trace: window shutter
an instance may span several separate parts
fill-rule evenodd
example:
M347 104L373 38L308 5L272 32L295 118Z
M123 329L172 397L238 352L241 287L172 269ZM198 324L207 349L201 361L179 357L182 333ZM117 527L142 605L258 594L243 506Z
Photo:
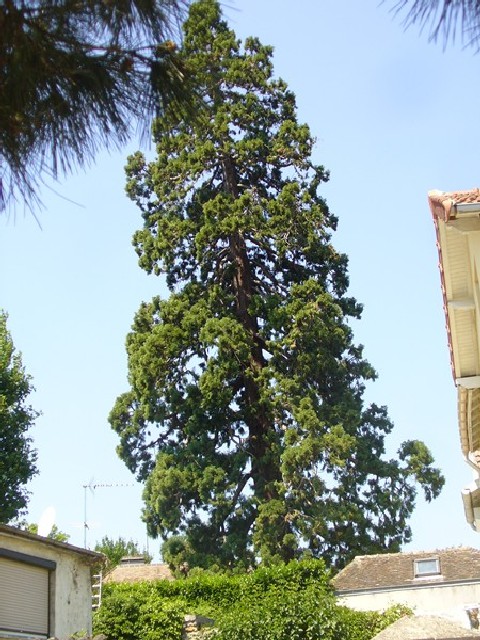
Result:
M49 590L48 569L27 564L0 557L0 630L29 634L48 637L49 626L48 622L48 594Z

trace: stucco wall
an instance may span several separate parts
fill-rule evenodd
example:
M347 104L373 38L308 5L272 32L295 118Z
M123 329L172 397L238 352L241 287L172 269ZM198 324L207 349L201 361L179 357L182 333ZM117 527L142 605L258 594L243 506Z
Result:
M50 634L60 640L64 640L68 638L74 633L81 631L91 635L91 591L90 568L87 563L87 559L76 553L40 542L7 535L0 534L0 547L33 556L44 558L56 562L56 570L52 572L50 597L51 601Z
M455 620L466 628L470 627L466 609L480 605L480 584L446 585L440 585L411 588L403 590L380 590L342 596L338 598L339 603L357 610L383 610L394 604L405 604L414 610L415 615L437 615Z

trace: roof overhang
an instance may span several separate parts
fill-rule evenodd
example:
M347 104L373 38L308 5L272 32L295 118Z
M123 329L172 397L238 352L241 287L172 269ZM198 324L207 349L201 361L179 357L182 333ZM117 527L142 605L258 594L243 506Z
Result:
M443 301L452 372L458 392L458 421L462 452L467 462L475 471L477 478L480 473L480 189L452 192L430 191L428 195L430 208L435 225ZM480 531L480 489L476 484L466 488L462 494L466 518L473 528Z
M68 543L62 542L46 537L37 535L21 529L7 525L0 524L0 537L28 540L32 542L39 543L44 546L54 548L57 550L70 553L82 557L83 561L88 564L104 564L105 558L104 554L77 547Z
M452 370L456 382L464 386L480 375L480 325L480 293L478 284L480 275L480 189L448 193L437 191L429 191L429 202L436 229L442 292ZM478 387L478 380L472 382Z

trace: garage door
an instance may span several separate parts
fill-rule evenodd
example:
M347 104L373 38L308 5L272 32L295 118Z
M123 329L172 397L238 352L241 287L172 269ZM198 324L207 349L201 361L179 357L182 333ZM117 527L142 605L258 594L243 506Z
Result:
M48 637L48 615L49 573L47 569L0 557L0 630L31 634Z

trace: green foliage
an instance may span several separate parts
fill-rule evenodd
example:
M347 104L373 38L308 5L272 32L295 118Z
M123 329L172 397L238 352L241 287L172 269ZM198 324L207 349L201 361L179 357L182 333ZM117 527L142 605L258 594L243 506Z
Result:
M177 578L189 575L194 571L224 572L228 568L231 572L242 573L249 569L252 566L241 560L228 567L223 566L215 554L206 550L199 551L193 548L188 537L184 535L173 535L166 539L162 546L162 555L164 560Z
M321 594L317 588L311 585L301 592L272 589L267 592L260 601L248 602L247 606L242 602L231 608L219 621L219 637L223 640L297 640L320 638L335 638L334 632L338 622L335 615L335 604L330 595Z
M127 339L130 390L118 398L109 419L120 438L119 455L145 485L145 520L151 536L185 536L185 549L199 567L253 566L258 558L269 565L302 555L305 550L339 567L357 554L397 551L412 536L408 523L420 487L428 500L437 496L444 482L423 442L406 442L392 460L385 457L385 439L393 427L385 407L363 404L364 385L376 377L372 366L363 358L362 347L354 343L351 321L361 316L361 306L348 293L347 257L334 249L330 237L338 224L318 190L329 174L312 160L314 140L308 126L297 121L295 97L282 80L273 77L272 49L249 37L243 46L224 22L216 0L201 0L191 5L181 54L203 97L203 108L196 118L179 119L172 110L156 121L157 158L149 165L139 152L129 159L127 191L142 211L143 227L133 237L141 268L166 277L171 297L141 304Z
M28 500L27 482L38 472L36 465L37 453L32 447L32 440L27 434L39 413L26 403L29 395L33 390L31 378L24 370L20 353L16 353L11 336L7 329L7 315L0 310L0 522L5 523L25 513Z
M155 583L107 584L104 591L102 605L94 618L94 633L103 633L116 640L143 640L146 636L150 640L180 640L183 615L192 613L209 616L215 620L215 637L219 640L318 640L322 639L341 640L368 640L407 611L402 607L393 608L386 613L356 612L337 606L329 582L329 575L323 561L309 561L259 569L248 574L234 576L205 574L174 582L160 581Z
M169 597L156 588L157 584L140 583L124 585L107 584L104 585L102 596L102 606L94 615L95 634L102 633L115 640L174 640L180 640L183 620L186 611L185 602L181 598Z
M332 638L334 631L338 624L335 601L328 582L329 575L325 570L325 564L320 561L309 561L300 563L291 563L285 566L279 565L269 568L263 568L240 580L245 587L240 596L227 607L219 617L217 626L221 640L259 640L263 638L274 640L309 638Z
M142 619L142 625L139 632L139 637L143 640L156 640L160 637L164 640L178 640L181 636L182 629L185 610L182 605L182 601L173 602L165 601L162 597L151 597L140 609L140 615Z
M51 529L46 537L53 540L61 542L68 542L70 535L64 532L60 531L57 525L53 524ZM20 528L30 533L37 534L38 536L38 523L29 523L25 520L15 524Z
M162 544L162 556L164 561L168 564L170 569L177 577L188 574L190 566L200 567L204 557L197 558L190 546L188 540L185 536L171 536Z
M102 553L106 556L107 560L106 571L111 570L118 565L123 557L128 556L143 556L144 562L149 565L152 561L152 557L144 547L141 551L137 542L131 539L127 540L121 537L115 540L106 536L104 536L101 541L95 544L95 551Z
M185 0L116 0L112 2L100 0L7 0L0 3L0 143L0 207L17 192L28 200L35 200L38 181L45 174L54 175L75 165L86 165L101 146L120 145L127 139L133 124L139 122L149 130L151 116L160 112L166 102L177 104L185 99L184 70L175 53L175 46L169 38L175 33L177 22L184 14Z
M350 609L346 607L337 607L337 613L339 622L336 631L336 637L340 640L345 637L351 640L366 640L374 637L383 630L400 618L405 616L412 615L412 610L404 605L399 604L390 606L385 612L369 611L358 611Z
M100 608L94 615L95 634L104 633L110 638L118 640L139 640L140 618L140 609L142 602L147 600L147 594L145 589L146 583L139 583L134 585L112 584L106 583L102 590L102 604Z
M407 11L403 22L407 26L417 23L421 29L429 32L430 39L434 40L443 39L446 44L450 39L453 43L459 35L466 46L472 46L478 51L480 35L480 3L469 0L395 0L391 3L395 13L403 14Z

